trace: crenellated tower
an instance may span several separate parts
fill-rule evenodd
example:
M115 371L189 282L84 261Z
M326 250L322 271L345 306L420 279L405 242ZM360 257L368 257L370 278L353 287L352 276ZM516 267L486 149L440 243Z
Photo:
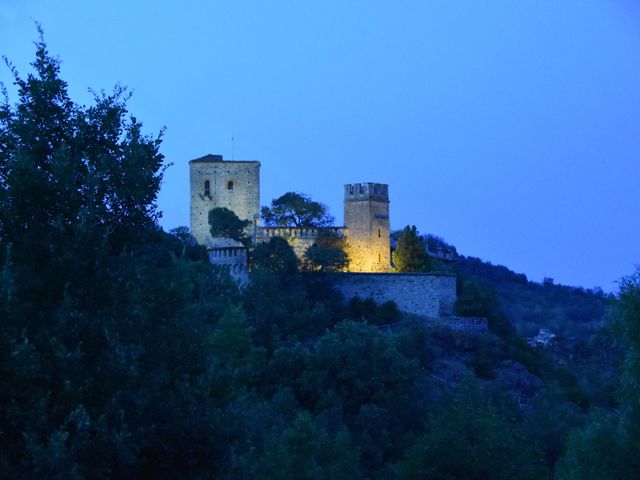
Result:
M222 155L209 155L189 161L190 173L190 230L198 242L204 245L211 246L210 228L208 222L208 214L211 209L218 207L225 207L232 211L241 219L251 221L251 225L247 229L247 235L253 235L255 223L259 215L260 209L260 163L256 161L224 161Z
M357 183L345 185L344 208L344 222L347 229L348 252L350 259L349 271L356 272L390 272L390 230L388 185L376 183Z

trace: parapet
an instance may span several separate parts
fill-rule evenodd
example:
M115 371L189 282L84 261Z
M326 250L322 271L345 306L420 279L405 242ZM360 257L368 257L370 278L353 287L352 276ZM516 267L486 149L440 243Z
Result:
M190 161L188 163L216 163L235 164L239 164L254 163L259 165L259 161L241 160L224 160L223 155L213 154L208 154L204 156Z
M354 201L373 200L385 202L389 202L388 185L386 184L372 183L368 182L364 183L346 184L344 188L345 192L344 201Z

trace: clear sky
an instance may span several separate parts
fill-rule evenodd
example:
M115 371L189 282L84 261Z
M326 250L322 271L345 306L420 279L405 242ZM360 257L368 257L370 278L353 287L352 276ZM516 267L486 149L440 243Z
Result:
M76 102L90 103L89 88L108 90L118 82L134 90L130 108L152 134L167 126L162 152L173 165L167 172L159 201L165 229L188 224L188 160L211 152L225 155L237 159L262 161L262 205L286 191L300 191L328 204L338 223L342 222L342 184L363 181L389 183L392 228L414 223L421 232L442 236L463 254L476 256L526 274L535 281L549 275L559 283L616 290L614 282L640 262L640 3L635 0L347 1L145 1L0 0L0 50L25 74L34 52L35 20L43 25L50 51L63 59L62 73ZM9 70L1 68L0 80L10 84Z

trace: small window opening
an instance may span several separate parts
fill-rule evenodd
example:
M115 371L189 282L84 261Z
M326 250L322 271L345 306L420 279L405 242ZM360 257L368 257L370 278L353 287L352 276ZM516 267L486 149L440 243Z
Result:
M381 238L381 231L382 230L378 229L378 238Z
M233 190L234 188L234 182L232 181L228 181L227 184L227 189L229 190Z
M204 195L206 196L210 196L210 182L209 180L205 180L204 185Z
M378 253L378 262L381 262L381 255L382 254Z

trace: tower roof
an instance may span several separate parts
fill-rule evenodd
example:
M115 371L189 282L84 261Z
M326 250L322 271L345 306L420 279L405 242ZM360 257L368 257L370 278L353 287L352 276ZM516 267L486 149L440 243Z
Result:
M245 160L241 161L235 160L224 160L222 155L216 154L207 154L207 155L192 160L188 163L259 163L258 161L252 160Z

